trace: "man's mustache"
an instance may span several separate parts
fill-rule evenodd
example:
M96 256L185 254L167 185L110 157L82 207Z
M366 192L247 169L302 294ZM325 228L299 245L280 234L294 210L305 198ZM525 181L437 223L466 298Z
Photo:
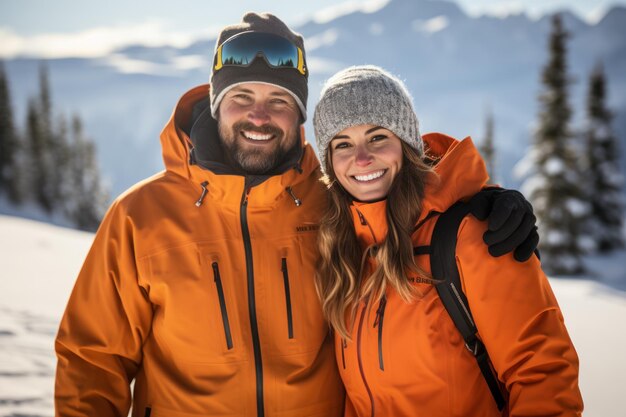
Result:
M277 137L281 137L284 133L283 130L276 126L269 124L258 126L252 123L248 122L238 122L233 125L233 130L237 133L243 130L263 134L271 134Z

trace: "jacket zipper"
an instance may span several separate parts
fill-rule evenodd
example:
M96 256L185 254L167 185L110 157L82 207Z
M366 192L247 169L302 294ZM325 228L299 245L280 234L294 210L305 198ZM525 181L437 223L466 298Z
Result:
M218 263L213 261L212 266L214 276L214 280L216 288L218 295L223 325L226 341L227 347L229 350L232 349L233 345L231 333L226 305L223 288L219 271Z
M368 226L370 232L374 241L374 247L373 245L374 250L378 250L377 249L379 242L376 236L372 227L369 223L365 217L357 207L356 211L358 215L361 225L366 226Z
M256 311L254 276L251 241L247 219L247 207L250 188L246 187L244 190L240 207L240 218L244 245L246 262L247 279L248 289L248 298L249 316L251 328L254 355L256 376L256 394L257 416L264 417L264 402L263 369Z
M363 367L363 364L361 352L361 337L363 324L364 320L365 312L368 309L365 305L362 310L360 318L358 331L357 336L357 353L359 368L360 373L368 395L370 400L371 410L370 417L374 417L375 413L375 405L373 395L369 386L366 379Z
M288 335L289 339L294 339L293 330L293 322L291 301L289 279L287 266L287 262L286 258L282 258L282 263L281 267L283 278L285 293L288 327Z
M196 207L200 207L202 205L203 201L207 194L208 190L207 185L208 185L208 181L205 181L201 183L202 191L201 195L195 203Z
M376 318L374 322L374 327L378 327L378 346L379 366L382 371L384 371L383 350L383 330L384 316L386 305L386 298L384 294L380 301L379 306L376 313Z
M467 322L471 324L471 326L476 327L471 315L469 311L467 310L466 303L464 303L454 283L452 282L451 281L450 285L457 300L459 304L462 308L466 318Z
M345 352L346 347L347 349L347 342L345 338L342 338L341 341L341 347L342 361L343 369L346 369Z
M302 200L295 196L295 195L291 186L285 188L287 192L291 197L294 201L294 203L297 207L301 206L302 202Z
M359 218L360 223L364 226L368 224L365 219L362 213L357 209L356 211Z

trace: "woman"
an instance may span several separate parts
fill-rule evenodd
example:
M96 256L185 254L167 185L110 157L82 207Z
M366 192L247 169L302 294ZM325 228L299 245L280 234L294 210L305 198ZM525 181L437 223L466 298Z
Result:
M336 74L324 86L313 117L316 139L331 198L321 224L319 244L321 255L317 284L324 312L335 332L337 362L347 392L345 416L472 416L525 415L576 416L582 413L582 401L578 387L578 360L554 295L536 257L520 264L510 254L499 258L490 257L481 239L487 225L468 215L459 228L456 255L464 291L479 332L508 398L504 411L499 411L476 362L440 301L433 284L442 277L431 276L428 255L414 255L414 247L429 245L438 213L481 190L488 178L484 165L470 138L460 142L441 134L427 134L422 140L410 97L402 82L378 67L352 67Z

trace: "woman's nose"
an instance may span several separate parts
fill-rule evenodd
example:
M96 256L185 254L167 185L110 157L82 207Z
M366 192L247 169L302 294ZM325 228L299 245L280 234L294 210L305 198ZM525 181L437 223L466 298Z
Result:
M363 146L359 146L356 150L355 161L357 165L364 166L369 165L372 161L372 155L367 148Z

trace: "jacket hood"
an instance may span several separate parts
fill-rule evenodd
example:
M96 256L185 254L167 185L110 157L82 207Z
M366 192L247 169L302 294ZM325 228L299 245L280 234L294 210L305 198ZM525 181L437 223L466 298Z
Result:
M460 141L441 133L429 133L423 136L426 149L426 154L440 160L434 167L435 176L431 176L426 185L422 212L420 220L434 212L443 212L459 200L467 200L482 189L486 185L489 178L484 162L479 152L473 143L472 139L468 137Z
M290 166L284 166L282 173L277 175L263 176L261 181L250 181L250 177L233 172L229 172L225 164L220 164L219 158L205 168L199 166L196 160L196 152L192 138L192 131L197 127L193 124L199 119L203 124L204 134L208 135L209 146L219 146L217 135L217 125L206 118L210 114L208 110L209 84L195 87L183 95L178 102L169 121L164 128L160 136L164 163L167 171L184 177L198 183L208 182L211 187L216 186L223 188L233 187L239 190L239 184L250 183L256 184L269 182L270 188L278 184L283 191L286 186L291 186L299 183L319 169L319 163L311 146L305 141L304 130L302 126L300 131L301 135L300 147L290 154L292 162ZM216 150L213 155L222 155L221 150ZM219 180L215 177L219 175Z

